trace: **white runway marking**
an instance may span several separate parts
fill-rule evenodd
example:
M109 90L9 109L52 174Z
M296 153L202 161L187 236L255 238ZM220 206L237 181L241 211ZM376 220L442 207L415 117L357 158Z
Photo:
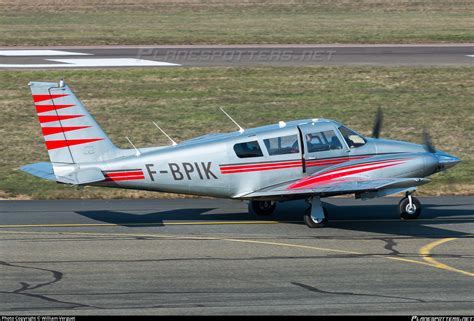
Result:
M51 61L62 63L63 64L0 64L0 68L66 68L89 67L132 67L155 66L180 66L180 64L169 63L165 62L157 61L145 60L133 58L111 58L113 59L105 58L86 58L82 59L45 59Z
M72 64L79 67L85 67L118 66L116 67L123 66L179 66L179 64L170 63L158 61L147 60L132 58L100 58L90 59L87 58L83 59L48 59L46 60Z
M0 56L9 56L14 57L27 56L25 57L34 56L69 56L74 55L72 56L85 55L91 55L93 54L86 53L70 52L66 51L52 50L0 50Z
M471 57L474 58L474 55L467 55L467 57Z

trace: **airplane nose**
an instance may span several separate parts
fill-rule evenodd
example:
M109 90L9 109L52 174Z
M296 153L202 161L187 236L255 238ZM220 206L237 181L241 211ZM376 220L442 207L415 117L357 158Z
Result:
M457 157L453 156L441 151L437 150L435 154L438 159L438 165L440 170L447 169L452 167L458 164L461 160Z

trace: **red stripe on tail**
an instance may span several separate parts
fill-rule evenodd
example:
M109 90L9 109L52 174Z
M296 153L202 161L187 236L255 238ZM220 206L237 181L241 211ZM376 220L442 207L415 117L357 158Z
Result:
M44 136L65 132L77 130L86 128L90 128L92 126L72 126L70 127L42 127L42 131Z
M44 123L56 121L71 119L76 118L82 117L85 115L65 115L59 116L54 115L50 116L38 116L39 121L40 123Z
M51 111L53 110L57 110L70 107L75 106L74 104L70 104L68 105L36 105L36 109L37 113L41 113Z
M103 138L97 138L93 139L82 139L62 140L56 140L46 141L46 146L48 150L50 150L70 146L88 143L103 140Z
M68 94L55 94L51 95L47 94L48 95L32 95L33 97L34 102L38 102L42 101L47 100L58 98L66 96L68 96Z

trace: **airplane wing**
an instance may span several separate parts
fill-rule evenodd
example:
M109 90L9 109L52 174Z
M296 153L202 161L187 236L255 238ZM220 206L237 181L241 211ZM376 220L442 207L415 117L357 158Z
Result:
M239 198L248 199L261 198L278 199L282 198L291 199L305 198L314 195L320 195L321 197L357 193L361 193L362 198L366 198L382 196L400 192L410 189L416 186L428 183L430 179L420 178L391 178L369 179L357 177L346 177L346 178L331 180L330 182L318 183L317 185L304 188L291 188L300 181L293 181L266 188L261 190L238 196Z
M397 178L383 177L380 170L404 164L411 161L419 161L403 155L397 157L382 155L383 156L373 157L369 162L365 159L358 159L342 164L336 164L316 172L311 175L295 180L284 182L255 191L241 194L235 198L252 199L258 198L270 200L293 199L300 199L318 195L324 197L348 194L355 194L357 198L369 198L378 197L415 189L415 187L429 182L428 179L420 178L416 177L412 178Z

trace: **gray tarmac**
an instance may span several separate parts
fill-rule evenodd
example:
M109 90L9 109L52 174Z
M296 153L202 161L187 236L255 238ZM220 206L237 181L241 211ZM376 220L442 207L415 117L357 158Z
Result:
M325 200L331 219L329 227L322 229L309 229L302 223L302 214L306 206L304 202L281 203L272 217L255 217L247 213L246 204L238 201L211 199L129 200L0 201L0 314L52 314L56 315L105 314L389 314L420 315L474 315L474 197L422 197L423 216L417 221L400 221L396 209L398 198L383 198L364 202L347 198L333 198Z
M52 63L49 59L115 59L130 58L179 64L184 67L260 66L331 66L350 65L397 66L474 66L474 43L466 44L420 44L408 45L402 44L380 45L253 45L220 45L208 46L204 45L158 46L92 46L70 47L14 47L0 48L0 50L41 49L51 49L90 55L66 56L33 56L29 55L12 57L0 55L0 69L10 68L8 64L23 69L31 65L35 68L40 68ZM102 67L107 63L97 62L95 67ZM65 66L69 63L55 62L53 64ZM71 68L85 68L78 65Z

